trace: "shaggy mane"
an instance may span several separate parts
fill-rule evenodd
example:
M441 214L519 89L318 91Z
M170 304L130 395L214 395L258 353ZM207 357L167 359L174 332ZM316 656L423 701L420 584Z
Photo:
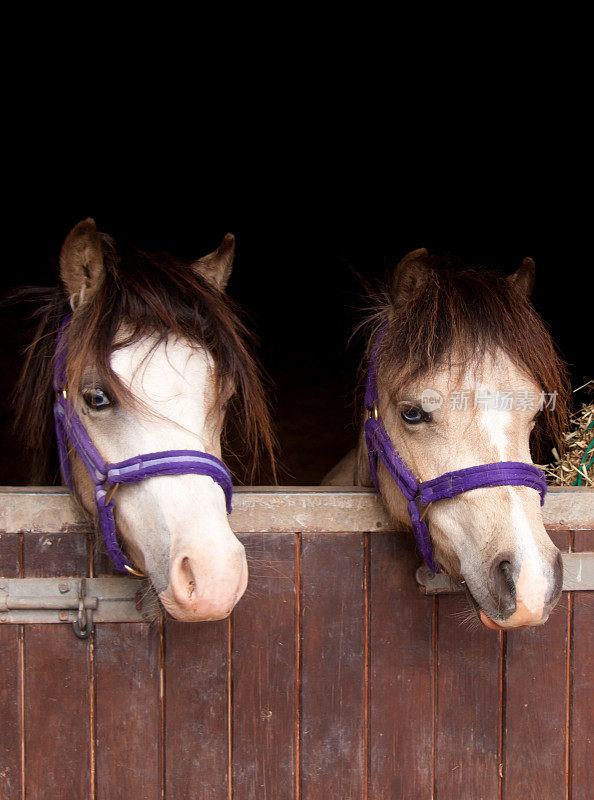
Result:
M545 446L554 443L561 453L563 446L563 433L567 430L569 409L570 385L565 364L557 351L550 333L528 297L504 276L494 271L480 268L455 269L447 261L428 255L421 261L428 268L427 277L407 299L404 305L395 302L390 286L371 297L374 309L364 324L370 333L365 361L367 365L380 329L387 323L377 355L378 374L390 383L395 400L407 383L442 367L463 368L499 348L537 384L543 393L557 392L555 410L545 407L537 419L532 441L535 454L541 458Z
M105 271L103 283L89 302L80 307L68 327L67 385L70 392L79 392L86 366L93 363L100 372L106 391L118 402L128 407L134 407L134 398L110 367L110 356L114 349L131 344L147 336L157 334L156 346L171 334L206 348L214 360L218 403L227 400L229 386L236 388L225 420L239 430L249 453L252 479L262 453L269 455L274 475L274 439L261 371L251 352L254 340L239 317L237 307L228 297L215 289L191 266L165 253L156 254L115 244L113 238L101 234ZM34 302L37 306L34 316L38 322L35 339L25 352L25 365L15 392L16 416L15 427L32 459L33 469L32 480L39 484L56 482L58 475L52 414L53 394L52 383L56 338L61 323L70 310L66 289L61 285L53 289L24 288L14 298ZM127 334L124 341L115 342L117 331L124 324Z

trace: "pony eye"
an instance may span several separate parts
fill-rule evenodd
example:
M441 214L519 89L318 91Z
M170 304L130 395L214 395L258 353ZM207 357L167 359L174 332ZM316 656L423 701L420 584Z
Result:
M107 394L102 389L96 388L91 388L83 391L82 395L85 402L89 407L98 410L102 410L112 405L111 401Z
M408 406L401 410L401 417L407 424L411 425L415 425L427 420L427 415L419 408L415 406Z

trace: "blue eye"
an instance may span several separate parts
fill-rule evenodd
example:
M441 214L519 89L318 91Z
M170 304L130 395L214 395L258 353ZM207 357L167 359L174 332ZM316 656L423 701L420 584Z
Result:
M427 415L419 408L415 406L408 406L401 410L401 418L407 423L411 425L419 424L427 419Z
M111 401L107 394L102 389L96 388L83 390L83 398L86 404L91 408L98 410L105 409L111 405Z

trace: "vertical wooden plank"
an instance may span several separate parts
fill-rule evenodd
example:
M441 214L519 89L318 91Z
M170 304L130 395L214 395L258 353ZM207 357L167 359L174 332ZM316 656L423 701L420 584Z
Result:
M95 637L96 740L97 800L156 800L161 797L161 762L160 743L161 737L160 664L160 620L152 623L118 624L102 624L97 627Z
M411 535L403 533L391 534L370 534L369 649L369 795L374 800L406 800L410 798L429 798L432 794L432 709L433 705L432 686L433 656L432 623L434 599L421 594L415 581L415 571L420 562Z
M31 624L24 627L24 708L26 797L52 797L68 800L73 797L89 798L91 780L90 757L90 649L89 640L77 640L70 624ZM88 574L88 536L78 534L25 534L23 548L24 577L84 576Z
M305 800L358 800L364 797L366 776L365 749L365 649L364 540L361 534L303 534L300 561L301 603L301 712L300 735L301 796Z
M570 740L569 758L571 795L572 800L590 800L594 783L594 633L593 617L594 592L576 592L572 594L573 612L573 630L572 643ZM574 548L575 552L594 551L594 531L582 532L577 530L574 534Z
M233 763L232 780L234 797L291 800L295 797L296 669L296 537L292 534L254 534L248 537L241 537L246 549L250 571L250 580L246 594L235 610L232 617L233 711Z
M127 800L132 797L141 800L156 800L161 798L163 755L162 728L162 673L163 620L158 618L150 623L118 624L103 623L97 626L94 638L95 736L96 766L96 800ZM122 574L115 570L102 542L97 541L93 554L93 571L95 576Z
M486 628L478 623L470 625L461 621L461 616L469 612L468 599L462 595L444 595L438 597L437 667L435 780L438 798L479 798L483 800L497 800L499 792L499 762L500 638L498 632Z
M200 797L206 800L228 800L228 642L229 620L193 624L175 621L169 618L165 623L165 751L166 799L173 800L180 798Z
M564 800L565 793L567 687L568 596L565 592L545 625L506 632L504 764L503 800L523 800L531 796L545 797L549 800ZM568 532L550 534L555 544L563 551L568 550Z
M21 690L22 668L20 653L21 626L12 624L0 624L0 664L1 668L0 691L0 796L5 800L18 800L22 797L21 774L21 739L22 735L21 714ZM0 534L0 578L14 578L20 575L20 534Z

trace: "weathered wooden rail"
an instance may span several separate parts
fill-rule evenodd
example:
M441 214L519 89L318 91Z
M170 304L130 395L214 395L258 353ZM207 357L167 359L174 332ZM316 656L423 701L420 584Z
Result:
M387 515L377 494L373 490L351 487L235 487L233 500L234 510L230 520L234 531L242 533L323 532L348 532L393 531L395 527ZM0 487L0 531L9 532L59 531L75 529L84 523L73 506L69 493L61 487ZM594 490L570 487L549 488L543 510L544 522L548 530L590 530L594 528Z
M231 523L246 545L250 567L250 588L228 621L191 625L170 621L98 624L90 640L77 640L65 624L0 624L0 796L2 800L46 798L249 800L383 800L431 798L442 800L508 800L533 798L586 800L592 788L592 654L593 650L592 595L586 591L565 593L546 626L502 634L465 621L467 601L458 594L424 596L414 578L419 562L410 534L395 534L375 494L361 489L237 489ZM111 573L106 560L93 554L89 534L63 489L0 489L0 576L7 578L91 577ZM594 491L551 490L544 508L545 523L559 548L569 554L594 550Z

